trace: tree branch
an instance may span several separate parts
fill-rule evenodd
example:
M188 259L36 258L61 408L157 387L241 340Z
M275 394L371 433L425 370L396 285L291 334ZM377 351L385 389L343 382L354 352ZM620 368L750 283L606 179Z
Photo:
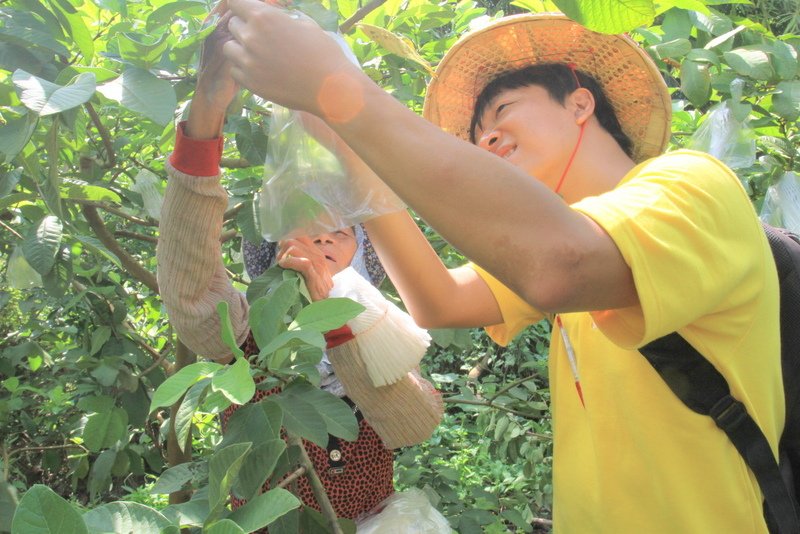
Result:
M221 158L219 167L224 168L248 168L258 166L254 164L243 158Z
M24 239L22 235L21 235L12 228L4 223L4 222L0 221L0 226L1 226L5 229L10 232L19 239Z
M532 375L520 378L509 383L504 386L492 395L489 398L489 402L494 402L497 398L513 388L537 377L537 375Z
M231 208L223 214L223 221L226 222L234 218L238 213L244 207L244 203L238 203Z
M108 229L94 206L83 204L82 211L87 221L94 231L100 241L113 253L119 258L123 266L128 272L131 275L155 293L159 292L156 276L144 267L127 252L123 249Z
M87 102L85 106L92 121L97 129L106 150L106 160L103 165L103 169L107 169L113 167L116 163L116 156L111 139L110 134L106 127L102 124L101 120L91 103Z
M533 414L522 412L497 404L487 401L450 398L443 398L443 402L451 404L461 404L481 406L492 408L528 419L537 419Z
M300 465L306 469L306 475L310 482L315 498L320 505L323 515L328 521L333 534L343 534L335 513L323 485L317 474L300 437L292 434L288 434L288 442L290 446L295 445L299 447L300 453Z
M129 231L123 230L118 230L114 232L114 236L121 237L125 237L142 241L149 242L155 244L158 242L158 238L153 236L149 236Z
M89 206L103 210L139 225L150 227L158 227L159 223L156 221L143 219L127 213L119 209L104 203L79 199L70 199L73 201L83 206Z
M289 475L278 484L275 486L278 488L285 488L295 481L297 479L302 476L306 474L306 467L301 466Z
M355 24L362 20L365 16L385 3L386 0L371 0L371 1L359 9L349 18L340 25L339 30L342 34L349 32Z

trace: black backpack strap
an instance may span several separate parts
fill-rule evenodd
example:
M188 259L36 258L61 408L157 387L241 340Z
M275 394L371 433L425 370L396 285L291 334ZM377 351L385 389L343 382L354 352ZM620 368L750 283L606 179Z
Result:
M712 417L716 423L728 436L756 477L765 499L765 514L769 523L776 526L779 534L800 534L800 521L788 489L784 482L768 441L743 404L731 396L729 387L725 379L713 365L676 332L655 340L639 350L683 403L695 412Z

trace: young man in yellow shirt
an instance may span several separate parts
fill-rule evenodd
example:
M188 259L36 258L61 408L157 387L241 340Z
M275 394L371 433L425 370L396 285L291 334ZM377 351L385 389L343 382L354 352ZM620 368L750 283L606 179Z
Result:
M775 452L783 425L784 411L779 353L777 278L770 251L747 195L734 174L714 158L685 150L659 156L670 134L670 100L656 67L629 38L592 33L558 15L509 17L464 37L445 57L430 88L424 114L436 125L423 121L369 81L309 19L250 0L230 0L232 40L224 46L235 79L253 92L286 106L309 111L324 119L384 182L477 265L448 270L443 267L405 213L372 220L367 226L385 266L415 319L425 326L485 326L496 341L504 344L527 325L547 316L556 320L549 360L554 428L554 519L557 532L747 532L766 532L760 488L737 451L710 418L696 414L682 404L637 349L652 340L677 330L718 368L763 431Z

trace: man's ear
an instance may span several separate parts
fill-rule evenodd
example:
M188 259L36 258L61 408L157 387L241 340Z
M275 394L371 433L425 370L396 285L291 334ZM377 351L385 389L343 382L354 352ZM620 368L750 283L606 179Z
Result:
M593 114L595 109L595 100L593 94L586 88L580 87L573 92L569 97L570 102L573 106L575 116L576 124L581 125L587 121Z

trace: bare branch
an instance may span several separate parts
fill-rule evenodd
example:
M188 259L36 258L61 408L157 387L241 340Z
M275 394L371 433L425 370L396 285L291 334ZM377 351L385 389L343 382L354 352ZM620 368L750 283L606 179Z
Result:
M243 158L221 158L220 165L221 168L248 168L258 166L255 164L251 163L247 160Z
M238 213L244 207L244 203L238 203L231 208L223 214L223 221L227 222L235 217Z
M10 232L19 239L23 239L23 236L21 235L12 228L4 223L4 222L0 221L0 226L1 226L5 229Z
M306 467L301 466L289 475L279 483L276 487L281 488L285 488L295 481L297 479L302 476L306 474Z
M535 414L528 413L508 408L502 405L493 403L489 401L454 398L443 398L443 402L450 404L463 404L488 407L528 419L535 419L537 418Z
M127 213L118 208L109 205L104 203L79 199L69 199L84 206L88 206L100 209L115 215L139 225L151 227L158 227L158 221L143 219Z
M121 247L119 243L109 231L99 214L94 206L83 204L82 211L87 221L94 231L99 240L113 253L119 258L123 266L128 272L132 276L154 292L158 293L158 286L156 277L153 273L146 269L126 251Z
M323 515L328 521L333 534L344 534L338 522L336 514L331 504L323 485L316 472L313 465L300 437L292 434L288 434L288 439L289 445L294 445L299 447L300 453L300 465L306 469L306 475L309 480L316 500L320 505Z
M362 20L365 16L385 3L386 0L373 0L368 3L359 9L349 18L340 25L339 30L342 34L349 32L355 24Z
M158 242L158 238L153 236L149 236L129 231L123 230L118 230L114 232L114 236L121 237L125 237L138 240L152 243L156 244Z
M116 156L109 132L102 122L91 103L87 102L85 106L92 121L97 129L106 150L106 160L102 167L106 169L113 167L116 163Z

